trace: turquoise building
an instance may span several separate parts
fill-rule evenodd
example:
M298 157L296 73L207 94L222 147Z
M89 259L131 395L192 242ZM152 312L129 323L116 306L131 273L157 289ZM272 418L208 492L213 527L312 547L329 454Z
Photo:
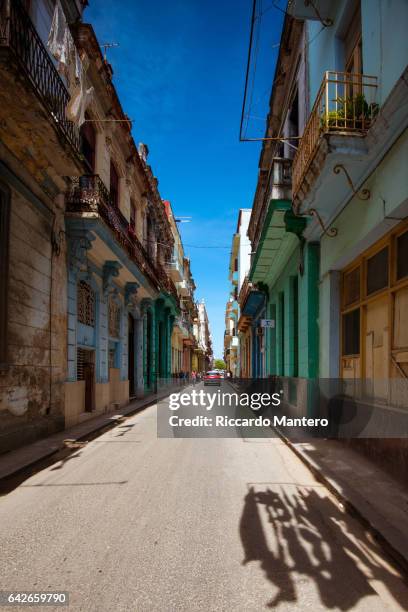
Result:
M408 368L408 176L405 165L408 158L408 44L404 26L408 21L408 4L403 0L341 0L337 2L293 0L287 6L272 89L265 135L260 158L258 182L248 231L253 253L245 302L250 305L251 293L265 295L258 311L241 303L242 312L247 311L253 329L252 358L254 377L280 376L289 404L299 411L311 410L315 404L306 381L339 380L364 415L368 406L381 406L381 423L392 423L391 416L406 407ZM378 440L364 448L375 456L381 446ZM382 433L391 436L391 424ZM396 458L402 450L392 448ZM361 435L373 434L367 429Z

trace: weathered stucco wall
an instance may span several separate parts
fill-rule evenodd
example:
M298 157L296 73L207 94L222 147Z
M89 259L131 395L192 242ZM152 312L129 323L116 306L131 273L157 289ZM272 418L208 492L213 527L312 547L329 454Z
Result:
M65 251L63 242L60 254L52 254L51 237L53 218L52 214L47 218L17 190L11 188L11 212L9 246L10 251L8 305L8 368L0 377L0 451L5 450L16 441L22 443L36 438L39 432L63 423L66 337L66 296ZM56 205L56 221L53 228L58 227L63 213ZM52 314L50 324L50 310Z

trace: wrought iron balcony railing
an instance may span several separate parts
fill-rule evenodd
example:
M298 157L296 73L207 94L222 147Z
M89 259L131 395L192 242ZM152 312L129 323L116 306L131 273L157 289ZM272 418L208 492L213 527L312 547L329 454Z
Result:
M292 184L293 200L297 196L306 173L313 160L322 136L329 133L348 135L365 136L374 118L378 112L378 105L376 101L377 83L377 77L351 73L327 71L320 88L293 162L292 173Z
M67 212L75 213L82 212L93 212L99 214L114 234L117 240L143 273L147 275L154 284L158 284L167 292L178 298L176 287L163 269L154 263L127 220L118 208L114 206L110 194L99 175L83 175L82 177L71 177L71 189L67 196Z
M50 117L58 131L74 150L77 155L80 151L80 142L79 131L76 125L66 119L65 112L70 96L48 52L20 0L0 0L0 51L5 49L12 54L19 67L31 84L37 96L49 113Z

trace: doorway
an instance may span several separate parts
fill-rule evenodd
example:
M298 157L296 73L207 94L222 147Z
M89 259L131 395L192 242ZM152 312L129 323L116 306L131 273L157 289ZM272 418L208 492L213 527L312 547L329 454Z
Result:
M84 381L85 385L84 408L85 412L91 412L95 410L95 351L86 349L78 348L77 353L77 380Z
M134 318L130 313L128 316L128 369L129 389L129 393L131 397L135 395L135 336L135 323Z

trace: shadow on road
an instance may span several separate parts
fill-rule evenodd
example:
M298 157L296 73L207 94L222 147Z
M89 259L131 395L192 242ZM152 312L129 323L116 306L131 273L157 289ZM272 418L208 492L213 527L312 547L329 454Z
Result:
M274 585L276 593L266 606L273 608L284 602L295 603L299 598L297 584L313 581L323 606L328 609L351 610L362 598L375 593L368 580L379 580L404 610L407 602L403 600L403 581L398 572L381 560L373 545L366 536L362 539L351 531L348 518L329 497L321 497L316 490L293 487L257 490L251 485L245 498L239 529L245 557L241 564L245 565L252 561L258 561L268 580Z

